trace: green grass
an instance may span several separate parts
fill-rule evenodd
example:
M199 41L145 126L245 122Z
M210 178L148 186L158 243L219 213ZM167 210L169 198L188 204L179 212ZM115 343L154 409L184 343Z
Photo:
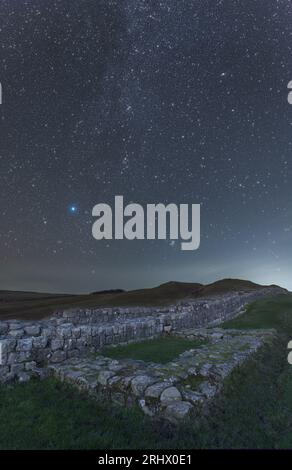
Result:
M176 358L182 353L187 350L199 347L203 342L199 340L189 340L188 339L172 336L171 337L159 338L145 341L138 343L132 343L127 345L114 347L103 348L102 355L115 359L129 359L142 360L146 362L154 362L163 364L171 361Z
M127 448L136 447L138 442L156 445L151 436L151 423L136 409L123 409L106 402L98 403L91 400L71 386L65 385L53 379L49 379L42 382L34 381L22 385L18 384L12 387L0 386L0 449L96 449Z
M215 403L208 416L188 422L177 429L167 424L150 420L137 409L127 409L115 406L105 401L95 402L73 388L51 379L41 382L33 381L27 384L10 387L0 386L0 449L84 449L179 448L292 448L292 368L287 361L287 344L292 338L292 296L281 296L277 298L255 302L243 316L225 324L234 328L275 328L278 333L273 343L266 347L229 377L222 395Z
M278 296L255 302L249 306L244 314L230 321L226 322L223 326L225 328L255 329L268 328L274 328L280 332L287 332L292 333L292 295L280 295Z

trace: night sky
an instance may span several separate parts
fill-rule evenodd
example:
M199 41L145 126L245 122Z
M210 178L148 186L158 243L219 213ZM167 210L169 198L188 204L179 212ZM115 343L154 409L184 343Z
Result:
M292 78L292 1L286 0L0 0L0 79L3 89L3 103L0 107L0 288L74 293L110 288L132 288L152 286L170 280L209 282L224 277L240 277L263 283L278 283L292 289L292 188L291 184L292 108L287 101L287 84ZM201 245L198 251L180 251L180 241L96 241L92 236L92 209L95 204L103 202L113 205L115 195L123 195L126 203L173 203L201 204Z

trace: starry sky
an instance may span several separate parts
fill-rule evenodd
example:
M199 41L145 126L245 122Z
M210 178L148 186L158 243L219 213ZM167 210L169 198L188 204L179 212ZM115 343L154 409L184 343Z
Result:
M287 84L292 78L292 1L286 0L0 0L0 79L3 90L3 102L0 108L0 289L10 289L76 293L109 288L131 289L156 285L170 280L210 282L223 277L240 277L263 283L278 283L292 290L292 189L291 184L292 108L287 101ZM92 207L101 201L113 205L114 195L123 195L126 203L174 203L201 204L201 245L198 251L181 251L180 242L128 240L97 241L92 238Z

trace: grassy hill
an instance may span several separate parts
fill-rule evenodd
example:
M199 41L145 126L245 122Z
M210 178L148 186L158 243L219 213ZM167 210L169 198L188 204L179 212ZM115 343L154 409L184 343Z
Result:
M176 303L183 300L219 295L233 291L250 291L264 287L249 281L233 279L224 279L208 285L204 285L197 283L169 282L153 288L135 290L126 292L99 292L83 295L52 294L44 293L0 291L0 320L19 318L17 319L39 319L44 318L50 315L55 311L73 308L107 307L130 306L164 306Z

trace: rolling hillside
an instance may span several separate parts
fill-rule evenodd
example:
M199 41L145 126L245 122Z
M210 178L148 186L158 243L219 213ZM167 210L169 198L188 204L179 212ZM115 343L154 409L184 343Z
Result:
M208 285L204 285L197 283L169 282L153 288L135 290L126 292L98 292L90 294L80 295L74 295L25 292L0 291L0 320L17 318L18 319L37 319L44 318L50 315L55 311L68 309L69 308L95 307L140 306L164 306L184 300L219 295L233 291L248 291L258 289L264 287L249 281L233 279L224 279Z

